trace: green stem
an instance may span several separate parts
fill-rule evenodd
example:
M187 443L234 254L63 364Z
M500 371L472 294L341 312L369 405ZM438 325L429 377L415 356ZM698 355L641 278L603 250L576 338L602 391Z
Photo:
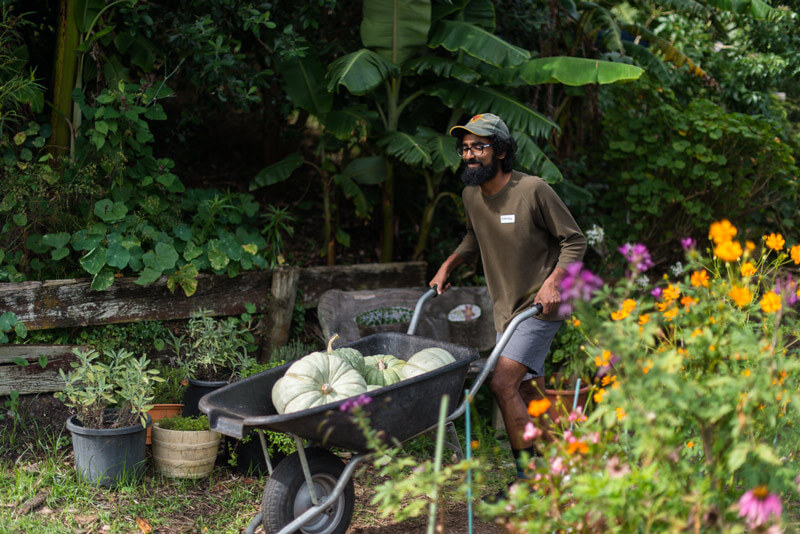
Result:
M444 436L448 404L449 398L447 394L441 397L440 411L437 429L437 434L434 465L434 485L431 497L432 500L429 509L429 519L428 523L427 534L434 534L436 519L436 512L439 489L438 477L441 471L442 460L444 445Z

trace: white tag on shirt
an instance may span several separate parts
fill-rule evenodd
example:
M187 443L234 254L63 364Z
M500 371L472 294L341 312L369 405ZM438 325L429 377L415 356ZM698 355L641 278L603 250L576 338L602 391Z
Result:
M500 220L501 224L513 224L515 221L515 217L514 213L509 215L502 215L500 216Z

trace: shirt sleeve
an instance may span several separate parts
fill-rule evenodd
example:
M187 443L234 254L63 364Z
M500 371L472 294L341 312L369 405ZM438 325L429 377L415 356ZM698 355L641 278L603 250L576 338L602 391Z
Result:
M551 235L555 237L559 244L560 250L556 266L565 269L571 264L582 260L587 246L586 239L569 210L551 187L546 182L542 181L540 186L536 188L535 200L535 216L538 224L547 229Z
M465 210L466 214L466 234L455 251L464 261L465 263L469 263L475 260L479 252L479 246L477 238L474 232L468 210Z

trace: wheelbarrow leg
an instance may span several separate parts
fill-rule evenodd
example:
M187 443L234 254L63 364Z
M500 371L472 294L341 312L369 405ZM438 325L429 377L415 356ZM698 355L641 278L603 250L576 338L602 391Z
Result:
M444 445L453 451L456 455L457 461L460 461L464 459L463 451L460 445L460 441L455 428L453 421L448 421L446 424L447 436Z

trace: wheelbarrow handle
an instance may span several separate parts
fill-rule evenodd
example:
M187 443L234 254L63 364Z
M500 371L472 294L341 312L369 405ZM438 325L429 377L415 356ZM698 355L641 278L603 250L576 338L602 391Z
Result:
M467 402L472 400L485 381L489 374L494 368L499 358L502 351L505 347L519 324L531 317L542 313L543 308L540 303L536 303L530 308L517 315L509 324L484 365L482 370L474 381L469 391L467 396L457 409L448 417L448 420L453 420L463 415L466 409Z
M435 284L427 290L417 301L414 312L407 331L407 335L414 335L419 321L421 310L425 302L431 298L438 296L438 286Z

